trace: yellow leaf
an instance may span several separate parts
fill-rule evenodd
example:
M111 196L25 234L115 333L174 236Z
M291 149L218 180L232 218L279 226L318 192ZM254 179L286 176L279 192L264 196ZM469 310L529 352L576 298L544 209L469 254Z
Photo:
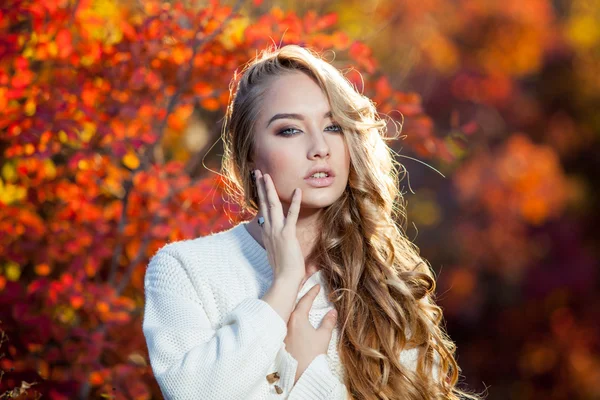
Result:
M14 182L16 177L17 176L16 171L14 164L7 162L7 163L3 165L1 173L2 176L6 182Z
M23 56L24 57L30 59L31 57L32 59L35 54L33 47L30 46L26 47L22 54Z
M120 42L123 36L122 30L120 26L120 21L122 17L119 2L115 0L94 0L90 8L83 11L77 14L87 33L97 40L103 41L106 44L114 44Z
M20 186L7 183L5 184L1 178L0 181L0 203L9 204L19 201L26 197L26 192L25 188Z
M4 267L4 274L9 281L13 281L14 282L19 280L21 273L21 269L19 265L11 261L9 261Z
M83 124L83 128L79 134L80 137L83 142L89 142L93 136L96 132L96 125L90 122L84 122Z
M78 168L82 170L87 170L90 168L91 164L89 160L88 160L83 159L78 161Z
M89 66L93 64L94 62L94 58L88 55L85 55L81 57L80 62L83 66Z
M439 223L441 215L441 211L439 206L431 196L425 196L417 201L411 206L413 218L418 225L431 226L437 225Z
M250 22L248 17L240 17L232 20L225 28L220 36L220 40L223 45L226 49L231 50L237 45L242 42L244 33Z
M68 135L62 130L61 129L58 133L59 141L62 143L67 143L68 141Z
M48 159L44 160L44 165L45 169L46 177L53 179L56 177L56 167L54 163L51 159Z
M459 61L457 51L452 41L440 34L430 34L427 40L423 40L422 45L436 68L444 73L451 73L456 68Z
M57 57L56 56L58 53L58 47L56 43L57 42L49 42L47 46L48 53L53 57Z
M72 322L75 318L76 314L74 309L70 307L66 306L63 306L58 312L58 319L62 322L66 324L68 324Z
M30 116L31 116L35 115L36 111L36 104L34 100L30 99L28 99L24 107L25 115Z
M129 151L123 158L123 161L122 159L124 165L131 169L137 169L140 163L138 156L132 151Z
M566 32L568 39L578 48L592 48L600 39L600 29L595 18L591 15L579 15L579 16L572 18L567 25Z

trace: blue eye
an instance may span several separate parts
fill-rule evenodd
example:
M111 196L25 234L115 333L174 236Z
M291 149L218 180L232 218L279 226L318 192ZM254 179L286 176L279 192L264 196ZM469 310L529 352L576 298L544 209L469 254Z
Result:
M293 131L300 132L302 132L298 129L294 128L285 128L287 129L280 130L276 135L288 137L293 136L297 133L292 133ZM342 128L338 125L334 124L329 126L325 128L326 131L337 132L342 132Z
M298 129L292 128L287 128L278 132L277 135L286 136L293 136L296 134L294 133L290 133L288 132L295 131L299 131Z
M328 128L333 128L333 130L331 131L337 132L341 132L342 130L342 128L338 125L331 125L327 127L326 130L330 129Z

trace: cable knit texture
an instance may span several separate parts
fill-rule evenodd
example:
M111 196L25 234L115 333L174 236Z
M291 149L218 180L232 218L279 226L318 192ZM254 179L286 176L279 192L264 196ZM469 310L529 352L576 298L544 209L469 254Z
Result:
M318 400L346 400L347 390L343 383L344 371L337 352L338 328L334 329L327 353L316 357L294 385L297 362L285 349L286 324L270 305L261 299L274 281L266 250L247 232L244 221L231 229L203 237L170 243L161 248L151 259L145 275L145 308L143 327L153 372L165 398L170 399L260 400L265 399ZM319 271L311 276L303 285L297 296L296 302L317 283L323 287L313 303L309 316L310 324L317 329L327 312L333 308L326 295L328 291ZM401 361L414 368L417 352L408 349L401 354ZM277 371L280 378L270 384L266 376Z

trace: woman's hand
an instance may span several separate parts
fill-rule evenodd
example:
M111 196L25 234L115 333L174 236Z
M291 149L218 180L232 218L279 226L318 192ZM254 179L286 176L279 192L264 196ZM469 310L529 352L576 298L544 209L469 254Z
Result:
M296 227L302 196L301 189L297 188L294 194L286 217L284 217L281 203L271 177L267 174L263 176L260 170L256 170L255 174L259 203L259 213L264 219L264 224L261 229L263 242L268 255L269 262L273 269L274 279L282 279L300 283L306 275L304 257L296 233Z
M336 322L337 312L333 310L326 314L319 328L315 330L308 319L310 309L320 289L320 285L316 284L300 299L290 317L288 324L288 332L284 342L286 345L286 350L298 363L294 384L310 364L318 355L327 353L328 348Z

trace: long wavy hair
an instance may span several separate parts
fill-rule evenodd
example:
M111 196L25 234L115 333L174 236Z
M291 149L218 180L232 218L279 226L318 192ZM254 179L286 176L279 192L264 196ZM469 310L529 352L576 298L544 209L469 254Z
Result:
M406 235L406 205L397 184L400 168L386 142L398 137L386 137L386 123L378 116L373 101L358 92L338 70L314 52L295 45L265 50L234 76L230 89L230 101L225 115L222 137L225 148L221 171L226 179L228 192L247 211L255 213L259 210L257 195L250 178L250 163L253 152L254 124L258 117L262 101L271 82L276 77L298 71L306 74L318 84L328 98L334 120L341 126L351 157L348 186L340 198L323 210L315 246L307 261L319 265L330 292L329 297L343 322L339 331L338 352L344 370L344 382L352 399L442 399L478 398L457 388L460 370L454 357L455 346L441 327L442 311L434 302L435 280L429 265ZM399 353L410 348L419 348L415 369L401 363Z

